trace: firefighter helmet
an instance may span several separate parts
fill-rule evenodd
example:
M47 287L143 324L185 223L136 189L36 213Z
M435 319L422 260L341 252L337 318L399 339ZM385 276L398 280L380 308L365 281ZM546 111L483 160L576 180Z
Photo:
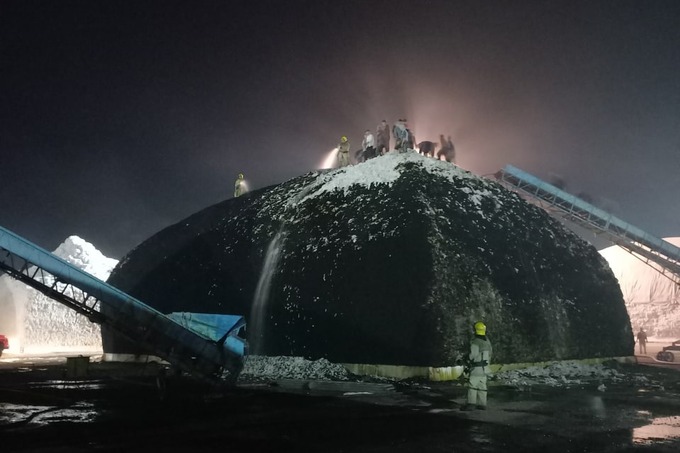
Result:
M479 321L474 324L474 330L476 335L480 335L484 336L486 333L486 326L483 322Z

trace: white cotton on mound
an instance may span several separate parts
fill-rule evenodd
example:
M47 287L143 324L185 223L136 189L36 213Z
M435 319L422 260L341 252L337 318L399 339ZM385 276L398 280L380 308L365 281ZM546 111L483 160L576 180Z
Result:
M93 323L84 316L24 284L13 280L8 276L2 276L2 286L10 288L10 291L0 297L0 307L5 315L13 317L10 335L12 340L10 352L17 353L22 352L32 354L51 352L83 351L87 350L102 351L100 326ZM103 281L107 279L118 261L105 256L90 243L77 236L69 236L53 253L58 257ZM70 294L70 290L66 289L65 294Z
M315 197L323 193L339 190L345 191L354 185L369 187L374 184L385 184L390 185L400 177L401 173L399 165L411 163L420 166L428 172L445 177L452 181L461 178L477 178L454 164L422 156L414 152L401 153L391 152L383 156L369 160L361 164L341 168L329 171L320 176L314 187L298 202L303 202L307 199Z
M69 263L77 267L101 280L106 281L113 269L117 265L118 260L104 256L94 245L77 236L70 236L61 244L56 249L53 254L63 259Z

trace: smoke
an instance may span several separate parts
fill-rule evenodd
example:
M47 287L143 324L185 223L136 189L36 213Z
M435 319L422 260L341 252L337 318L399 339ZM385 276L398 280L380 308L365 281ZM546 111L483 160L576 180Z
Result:
M336 144L341 135L347 135L351 144L351 153L359 148L365 129L373 131L384 118L391 127L398 118L406 118L409 127L416 137L416 142L427 141L438 143L440 135L450 136L456 148L456 163L462 167L480 175L493 174L508 163L531 169L542 165L548 154L547 145L556 120L538 94L528 91L520 92L512 80L504 80L511 75L494 73L487 63L459 61L429 51L422 55L410 54L406 64L401 55L381 55L370 43L366 43L366 48L353 55L351 66L331 71L325 83L313 89L332 90L309 95L321 98L330 111L328 115L317 114L309 118L309 137L313 140L326 140L326 143L314 143L314 150L326 149ZM316 163L324 157L318 155L312 160ZM482 76L475 70L486 71ZM322 108L310 111L323 112Z

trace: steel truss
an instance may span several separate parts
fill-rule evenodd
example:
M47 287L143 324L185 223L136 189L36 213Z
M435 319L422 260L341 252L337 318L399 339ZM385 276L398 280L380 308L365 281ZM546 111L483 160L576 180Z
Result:
M504 169L495 174L496 178L502 183L547 211L553 216L562 218L604 237L611 242L619 246L676 284L680 286L680 249L674 245L625 222L609 213L530 174L508 164Z
M242 367L243 356L230 350L224 342L217 342L206 338L184 327L175 321L114 287L90 275L5 229L0 226L0 270L81 314L91 321L107 327L138 345L144 350L163 359L195 377L212 384L221 385L235 381ZM102 305L106 306L105 312L99 311Z

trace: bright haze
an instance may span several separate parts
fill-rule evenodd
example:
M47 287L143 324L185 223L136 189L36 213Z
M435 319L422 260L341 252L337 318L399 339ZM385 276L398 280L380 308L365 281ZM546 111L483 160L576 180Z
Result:
M510 163L547 180L562 179L571 193L584 193L602 207L659 237L680 235L680 163L680 1L565 1L561 2L427 1L90 1L6 1L0 2L0 224L52 251L69 235L80 235L107 255L118 259L150 235L203 208L231 197L237 174L243 172L252 190L275 184L317 168L345 134L356 151L365 129L374 130L380 121L406 117L419 142L450 134L457 148L457 164L479 175L490 175Z

